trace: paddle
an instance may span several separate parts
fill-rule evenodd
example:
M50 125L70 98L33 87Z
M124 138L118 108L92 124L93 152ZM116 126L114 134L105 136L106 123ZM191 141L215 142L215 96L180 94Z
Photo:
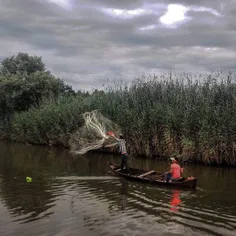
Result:
M156 178L159 178L164 176L170 172L168 171L163 174L157 175Z

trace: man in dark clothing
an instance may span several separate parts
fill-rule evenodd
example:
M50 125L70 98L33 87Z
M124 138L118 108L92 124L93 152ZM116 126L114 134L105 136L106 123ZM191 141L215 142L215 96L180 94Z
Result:
M118 141L119 152L121 155L121 170L122 172L125 168L127 172L129 171L128 168L128 157L126 145L126 141L124 139L122 135L119 135L119 138L115 137L115 135L113 134L109 135L114 138L114 139Z

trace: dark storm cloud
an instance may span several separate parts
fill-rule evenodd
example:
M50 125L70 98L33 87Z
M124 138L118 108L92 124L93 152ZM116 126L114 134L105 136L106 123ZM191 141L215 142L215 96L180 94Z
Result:
M232 0L225 1L221 0L204 0L194 1L182 0L162 1L152 0L146 1L140 0L21 0L0 0L0 40L1 50L0 59L22 51L41 56L46 65L55 75L59 76L72 85L75 89L79 88L86 89L100 87L109 79L119 79L121 75L126 81L130 81L137 76L144 74L163 72L172 69L179 71L208 72L216 70L235 70L236 48L235 42L236 36L236 1ZM171 22L173 17L179 17L180 21L171 25L162 24L160 18L168 11L168 4L181 4L185 7L176 10L165 18L165 22ZM181 20L184 14L185 20Z

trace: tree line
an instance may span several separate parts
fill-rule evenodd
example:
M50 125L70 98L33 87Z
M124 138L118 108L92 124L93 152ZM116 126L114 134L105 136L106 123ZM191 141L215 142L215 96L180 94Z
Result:
M128 147L131 154L149 157L161 158L176 155L182 158L182 160L208 164L229 165L236 165L236 93L235 74L219 72L203 76L190 74L175 75L171 73L158 76L150 76L137 79L130 85L121 82L111 85L100 91L96 90L89 94L81 91L76 92L62 80L53 76L45 67L41 57L31 56L25 53L19 53L18 55L7 58L1 62L0 75L0 138L15 141L47 145L56 145L68 147L70 134L80 127L79 116L84 112L98 109L101 113L120 125L128 142Z

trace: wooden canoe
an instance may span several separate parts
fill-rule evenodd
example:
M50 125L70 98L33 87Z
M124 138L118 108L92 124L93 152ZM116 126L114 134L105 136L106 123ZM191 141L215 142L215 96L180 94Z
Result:
M162 180L164 173L153 171L155 170L145 170L139 169L129 168L129 173L120 170L120 166L109 162L107 162L108 165L113 172L118 175L124 177L128 179L140 181L154 184L162 186L174 187L179 188L188 188L195 189L197 185L197 179L195 178L184 178L184 177L177 181L168 182L168 183Z

